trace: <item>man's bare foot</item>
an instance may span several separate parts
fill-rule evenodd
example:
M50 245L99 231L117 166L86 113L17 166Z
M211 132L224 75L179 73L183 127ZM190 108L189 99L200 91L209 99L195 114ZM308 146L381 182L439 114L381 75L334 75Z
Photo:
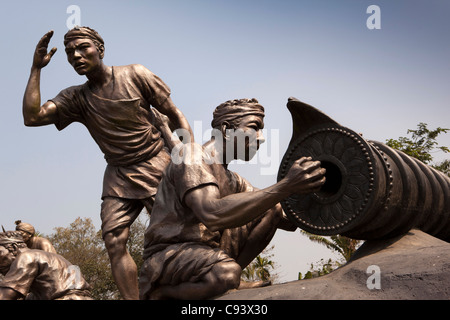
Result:
M264 281L255 281L251 282L243 281L241 280L238 290L245 289L254 288L258 288L267 286L271 285L271 281L270 280Z

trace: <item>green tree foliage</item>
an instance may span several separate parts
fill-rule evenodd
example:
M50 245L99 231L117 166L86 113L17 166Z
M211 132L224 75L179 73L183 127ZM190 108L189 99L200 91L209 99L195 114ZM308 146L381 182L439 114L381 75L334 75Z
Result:
M87 219L78 218L67 227L57 227L52 235L47 237L52 243L58 253L64 257L73 264L78 266L87 282L91 285L93 298L97 300L105 300L118 298L118 291L111 274L110 263L100 232L96 231L91 219Z
M340 235L335 235L328 237L326 237L309 233L301 229L300 232L308 237L312 241L319 244L325 245L329 249L336 252L340 255L341 259L334 261L330 258L327 262L323 259L316 263L312 263L309 271L303 277L303 279L306 279L323 275L330 273L333 270L350 260L350 259L353 254L358 248L362 243L362 241L350 238ZM303 274L299 273L299 280L302 279L302 275Z
M392 148L399 150L421 161L426 164L430 165L436 169L441 171L450 176L450 164L449 160L445 160L440 163L436 164L433 163L433 153L440 152L448 153L450 150L447 146L440 146L437 141L437 137L441 134L446 134L450 129L439 127L433 130L428 129L427 124L420 122L415 130L408 129L407 132L412 137L400 137L397 139L390 139L386 140L386 144Z
M274 266L273 261L269 260L269 258L267 257L263 257L259 254L254 261L255 265L255 273L257 277L258 278L264 281L266 281L270 279L270 268L274 269Z
M450 160L446 159L447 160L444 160L438 164L434 165L433 167L438 170L442 172L448 176L450 177Z
M335 261L330 258L326 261L322 258L319 262L313 263L311 263L310 270L306 272L307 273L303 276L301 272L299 272L298 279L298 280L307 279L313 278L328 274L343 264L338 261Z
M272 283L276 281L277 275L271 271L275 269L275 263L271 259L273 255L269 253L275 247L273 246L267 248L250 263L247 267L243 269L241 279L245 281L260 281L258 280L267 281L271 281Z
M91 219L87 218L78 218L67 227L56 227L54 233L47 237L53 244L57 252L73 264L78 266L87 282L91 285L93 298L97 300L113 300L120 299L120 294L112 277L109 258L101 235L101 231L96 231ZM144 222L139 218L131 225L127 248L140 270L143 261L142 256L145 226Z
M311 241L321 244L325 245L327 248L332 250L340 254L344 261L349 261L351 257L361 243L361 240L352 239L341 235L334 235L329 237L325 237L318 235L312 234L302 230L300 231L307 236Z

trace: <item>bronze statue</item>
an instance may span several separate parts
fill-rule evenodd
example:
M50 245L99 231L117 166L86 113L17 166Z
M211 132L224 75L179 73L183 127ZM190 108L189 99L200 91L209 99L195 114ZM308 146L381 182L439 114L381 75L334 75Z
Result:
M103 238L110 258L113 276L121 294L124 299L138 299L137 267L126 249L129 228L144 207L151 212L158 184L163 171L170 159L160 132L154 125L151 106L168 117L171 130L182 128L193 134L190 126L182 113L174 104L170 97L170 89L160 78L143 66L138 64L123 66L108 66L103 63L105 50L103 38L94 30L88 27L75 27L64 35L64 43L68 61L79 75L85 75L89 81L81 85L70 87L61 91L57 96L41 105L40 88L40 71L48 64L57 48L46 51L54 31L49 32L43 36L36 47L30 76L23 99L23 115L26 126L39 126L53 124L61 131L73 122L79 122L85 125L105 156L107 164L104 177L101 213Z
M78 267L73 265L63 257L57 254L41 250L29 249L23 240L21 233L17 231L0 232L0 273L5 277L0 283L0 300L15 300L23 298L38 300L92 300L90 293L90 287L83 277Z
M278 179L282 179L288 174L290 166L301 156L310 156L320 161L327 171L326 182L320 192L306 195L294 195L282 201L282 205L287 215L296 226L314 234L329 235L341 234L351 238L368 240L390 238L404 234L412 228L416 228L445 241L450 241L450 178L440 172L416 159L377 141L366 140L359 134L341 125L317 109L294 98L290 98L287 105L293 120L293 136L280 166Z
M228 101L218 106L214 112L212 124L214 129L212 138L202 146L195 144L178 144L172 153L172 159L159 186L149 226L145 232L144 262L140 275L140 299L207 299L239 286L241 272L268 244L278 228L292 231L296 229L285 217L279 202L294 193L307 193L317 191L324 183L325 170L320 167L320 162L307 158L300 158L291 169L286 177L276 184L262 190L258 190L240 176L227 168L230 161L234 159L250 160L255 154L264 139L262 135L264 109L256 99L242 99ZM173 155L180 155L179 160Z
M30 224L22 222L21 220L15 221L16 227L16 231L19 231L22 235L23 239L29 249L36 249L43 250L49 252L56 253L55 249L51 242L47 239L42 237L36 236L34 227Z

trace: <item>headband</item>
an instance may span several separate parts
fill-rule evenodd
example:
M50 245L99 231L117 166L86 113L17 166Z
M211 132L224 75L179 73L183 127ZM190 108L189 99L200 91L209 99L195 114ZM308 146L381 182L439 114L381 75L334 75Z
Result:
M213 119L211 123L211 127L215 128L219 127L223 122L228 121L232 121L241 117L249 115L255 115L259 116L264 117L264 108L258 103L256 99L248 100L247 98L244 102L241 100L237 100L219 105L215 110L213 114Z
M88 27L75 27L67 32L64 37L64 44L65 46L71 41L82 38L87 38L93 41L97 46L101 44L102 45L104 45L104 41L100 35L94 30Z
M34 227L30 224L21 222L19 219L17 222L16 220L16 230L19 231L23 231L28 233L32 235L36 232L35 231Z
M3 245L13 244L24 243L23 239L16 238L12 237L0 237L0 245L5 246Z

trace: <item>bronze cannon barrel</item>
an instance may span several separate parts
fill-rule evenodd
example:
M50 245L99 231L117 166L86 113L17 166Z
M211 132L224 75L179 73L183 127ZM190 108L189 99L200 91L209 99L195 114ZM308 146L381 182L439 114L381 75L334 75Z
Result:
M323 235L335 235L339 234L352 238L365 240L387 238L403 234L414 227L445 241L450 241L450 178L442 173L416 159L379 142L366 140L359 134L341 125L317 109L294 98L289 98L287 106L293 118L293 135L278 172L278 181L284 177L294 161L303 156L310 156L315 160L319 160L327 171L325 184L319 192L303 195L293 195L282 202L282 206L287 215L296 226L308 232Z

